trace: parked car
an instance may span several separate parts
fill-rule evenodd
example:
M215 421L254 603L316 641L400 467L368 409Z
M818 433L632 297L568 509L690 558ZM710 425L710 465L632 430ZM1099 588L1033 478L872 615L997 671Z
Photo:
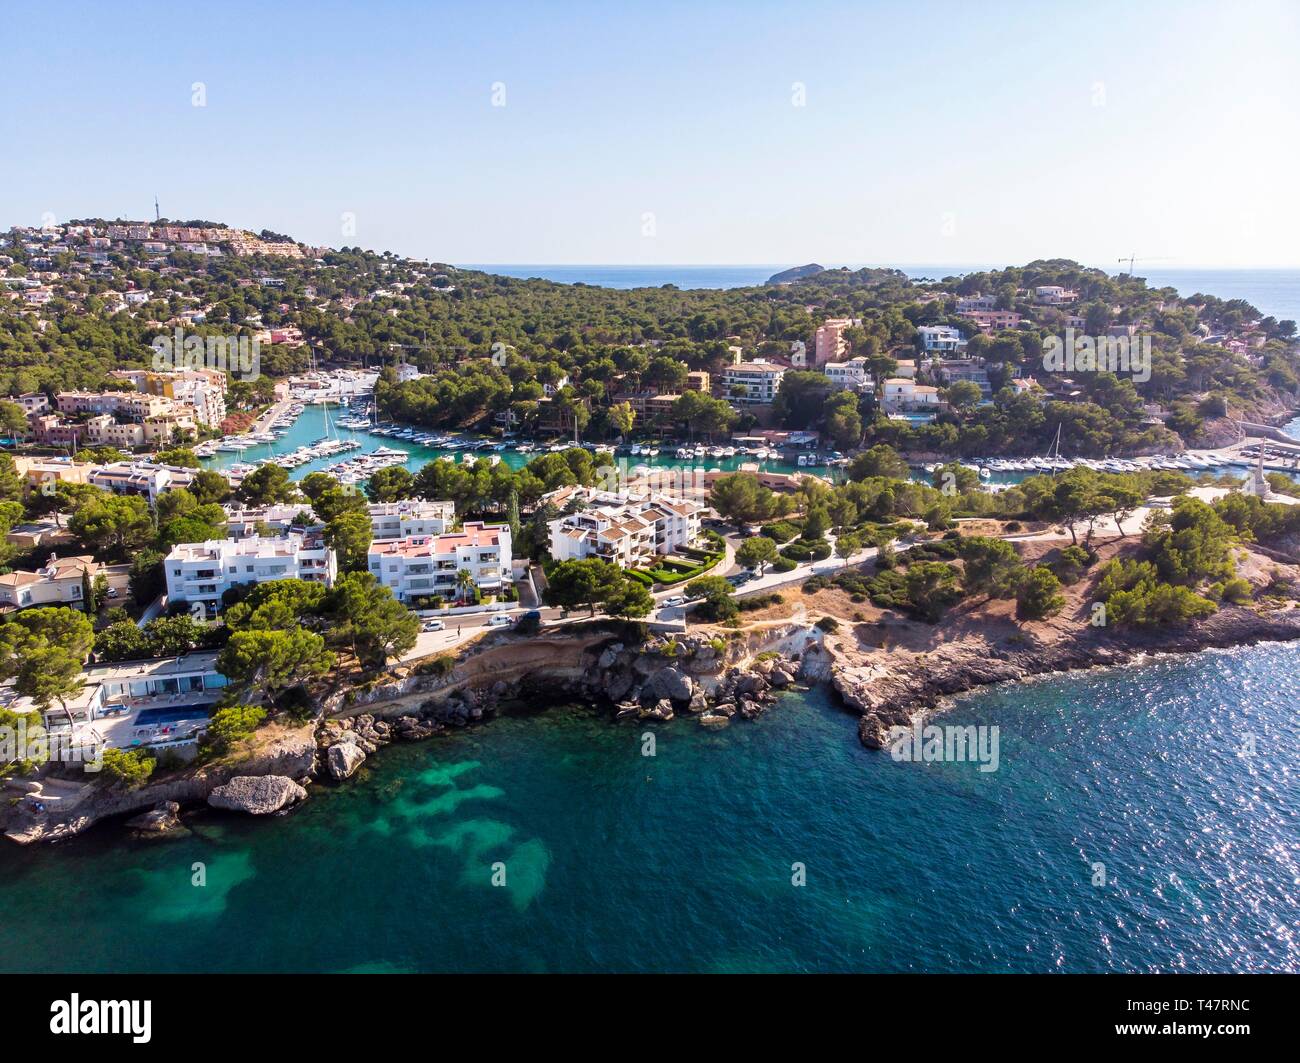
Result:
M510 626L512 622L509 616L501 615L494 615L488 622L488 627L499 627Z
M675 607L683 605L686 603L686 598L679 595L674 595L664 600L663 605L665 607Z
M107 598L112 599L117 598L119 593L118 588L110 586L107 590Z
M541 613L537 610L529 610L520 615L515 623L516 630L527 632L534 632L541 628Z
M445 629L445 623L440 619L434 619L425 620L422 625L422 630L426 632L440 631Z

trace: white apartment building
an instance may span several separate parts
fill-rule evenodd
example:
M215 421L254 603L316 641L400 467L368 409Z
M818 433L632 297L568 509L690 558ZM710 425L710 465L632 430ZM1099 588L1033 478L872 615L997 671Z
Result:
M869 390L875 385L867 366L867 359L863 357L856 357L843 362L830 362L823 366L823 372L837 388L860 391Z
M701 516L704 507L696 503L663 495L608 494L586 490L591 506L550 522L550 554L558 561L595 557L625 567L635 567L689 545L699 537Z
M786 370L780 365L760 360L741 362L724 368L721 378L723 396L734 404L747 405L770 404L775 398Z
M418 499L408 499L395 502L371 504L368 508L372 527L372 538L376 540L404 538L414 536L436 536L444 534L454 522L455 511L454 502Z
M225 505L228 537L232 539L244 539L258 534L259 527L280 536L294 528L304 531L320 525L309 503L297 504L287 503L247 508L236 505Z
M510 525L489 525L482 522L467 522L460 531L437 535L415 535L372 542L368 554L368 570L402 602L437 595L448 600L458 593L458 572L465 570L482 593L496 593L511 581L512 551Z
M923 326L918 328L918 335L926 352L943 353L953 353L966 344L958 328L947 326Z
M212 540L201 543L183 543L173 547L164 562L169 601L201 602L208 617L220 612L224 592L241 584L295 578L332 585L337 573L336 556L318 534L290 532L278 537L250 536L243 539Z
M158 496L173 485L173 474L164 466L141 463L116 462L110 464L92 467L87 475L87 483L115 494L135 494L146 498L152 506Z

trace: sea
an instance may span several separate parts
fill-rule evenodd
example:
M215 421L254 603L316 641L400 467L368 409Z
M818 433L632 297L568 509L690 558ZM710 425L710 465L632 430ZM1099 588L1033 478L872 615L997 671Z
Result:
M1002 685L961 696L941 723L997 729L999 754L993 772L971 762L907 762L860 747L854 718L824 688L788 693L764 717L712 732L688 717L664 723L617 723L587 704L528 704L473 730L381 751L348 784L317 784L309 801L289 815L262 820L198 811L181 838L141 842L111 822L52 846L0 848L0 969L9 972L1013 972L1300 971L1300 644L1264 644ZM1188 279L1190 289L1247 299L1266 312L1294 318L1300 275L1290 282Z

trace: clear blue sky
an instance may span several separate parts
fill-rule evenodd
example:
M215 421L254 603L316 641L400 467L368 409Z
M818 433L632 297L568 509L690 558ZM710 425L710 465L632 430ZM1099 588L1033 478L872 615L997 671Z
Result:
M0 165L0 227L80 216L151 218L155 192L167 217L212 219L334 246L348 244L453 262L544 263L1011 263L1054 254L1103 265L1131 251L1176 265L1291 265L1299 263L1300 5L1293 0L1235 3L837 3L803 2L455 3L53 3L6 5ZM206 107L192 107L192 83L205 84ZM355 214L356 236L342 234L343 213ZM493 107L493 83L505 85L505 107ZM805 86L805 106L794 106L795 82Z

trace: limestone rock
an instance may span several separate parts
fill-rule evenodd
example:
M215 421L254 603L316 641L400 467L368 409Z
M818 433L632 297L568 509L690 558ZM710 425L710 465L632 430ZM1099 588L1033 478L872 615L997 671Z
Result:
M182 828L178 816L180 805L172 800L160 803L150 810L134 817L126 822L126 827L143 833L160 834L166 833Z
M352 776L366 759L367 753L355 742L339 742L329 748L328 753L328 768L332 777L337 780L343 780Z
M237 776L212 791L207 800L212 807L258 815L265 815L280 811L305 798L308 791L286 776L269 775L265 776Z
M690 703L694 690L694 683L691 678L672 666L666 666L653 673L646 682L645 689L649 696L659 699L667 699L676 703Z

